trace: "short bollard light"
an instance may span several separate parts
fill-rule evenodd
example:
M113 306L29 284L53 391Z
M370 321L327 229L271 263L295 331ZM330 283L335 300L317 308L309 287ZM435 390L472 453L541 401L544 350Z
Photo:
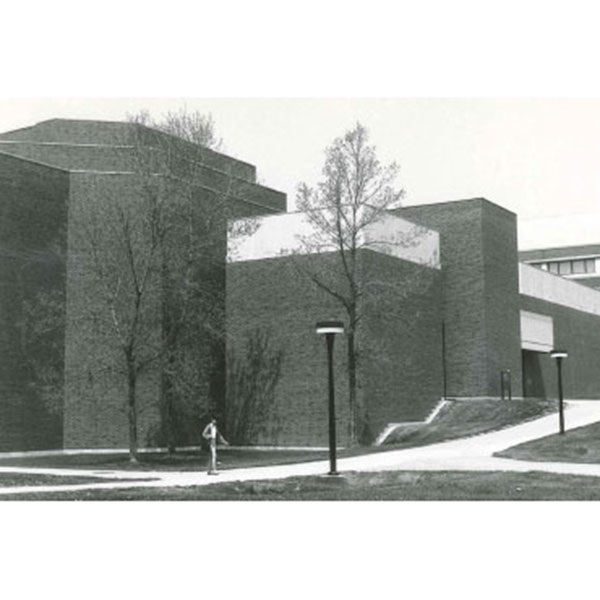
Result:
M557 367L558 383L559 405L559 434L565 434L564 409L563 389L562 376L562 360L568 357L568 352L564 350L555 349L550 352L551 357L556 360Z
M335 416L334 382L333 367L333 350L335 335L344 333L344 324L340 321L321 321L316 324L316 333L320 335L325 335L327 348L328 360L329 409L329 444L330 466L329 475L337 475L336 454L336 439Z

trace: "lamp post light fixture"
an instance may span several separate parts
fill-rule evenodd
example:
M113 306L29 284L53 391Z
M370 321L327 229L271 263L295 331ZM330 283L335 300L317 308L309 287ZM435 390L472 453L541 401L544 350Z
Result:
M328 360L328 375L329 397L328 403L329 425L329 444L330 466L329 475L337 475L336 458L336 438L335 415L334 383L333 368L333 350L335 335L344 333L344 324L340 321L321 321L316 324L316 333L320 335L325 335L327 348Z
M568 351L555 349L550 352L552 358L556 359L558 380L559 406L559 434L565 434L564 411L563 391L562 378L562 360L568 357Z

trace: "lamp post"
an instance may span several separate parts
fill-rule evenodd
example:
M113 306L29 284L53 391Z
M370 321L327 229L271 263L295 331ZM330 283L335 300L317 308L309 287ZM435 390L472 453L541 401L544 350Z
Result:
M338 321L323 321L316 324L316 333L320 335L325 335L327 348L328 360L328 374L329 396L328 412L329 414L329 444L330 466L329 475L337 475L336 460L336 439L335 416L334 384L333 367L333 350L335 335L344 333L344 327L342 322Z
M552 358L556 359L558 379L559 407L559 434L565 434L564 413L563 391L562 380L562 359L568 357L568 351L555 349L550 352Z

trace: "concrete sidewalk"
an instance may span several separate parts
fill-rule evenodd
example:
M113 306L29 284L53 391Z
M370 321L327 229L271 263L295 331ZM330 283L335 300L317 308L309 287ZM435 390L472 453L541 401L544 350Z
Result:
M338 471L428 470L433 471L538 471L567 474L600 476L600 464L553 463L545 462L521 461L493 457L494 453L522 443L558 432L558 417L554 414L499 431L426 446L378 453L338 460ZM149 472L113 471L1 467L0 472L41 474L106 478L111 479L145 479L145 481L112 481L84 484L0 488L0 495L47 492L58 492L102 489L117 489L202 486L218 483L257 480L282 479L288 477L326 474L330 468L327 461L312 462L268 467L237 469L222 471L219 476L209 476L204 472ZM571 429L600 421L600 401L569 401L565 412L566 428Z

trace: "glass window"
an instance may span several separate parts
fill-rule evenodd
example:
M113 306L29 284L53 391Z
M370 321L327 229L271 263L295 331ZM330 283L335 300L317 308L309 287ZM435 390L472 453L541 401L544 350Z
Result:
M586 259L585 262L585 272L588 273L595 273L596 271L596 261L593 257L592 259Z
M559 265L559 274L562 275L568 275L572 273L572 270L571 261L562 261L558 263Z
M559 263L557 262L549 262L548 265L548 269L551 273L558 274L559 272L559 266L558 268Z
M572 270L573 274L584 274L586 271L586 264L585 260L581 259L577 259L579 260L573 260L572 263Z

